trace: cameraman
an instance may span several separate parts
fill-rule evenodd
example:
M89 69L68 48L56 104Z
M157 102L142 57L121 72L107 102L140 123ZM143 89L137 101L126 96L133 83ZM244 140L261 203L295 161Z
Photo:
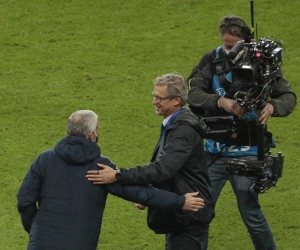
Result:
M258 194L249 189L253 184L253 180L245 176L233 175L229 174L224 163L225 158L232 157L242 159L257 160L257 146L251 145L257 145L256 134L256 117L252 117L252 121L245 119L248 115L244 108L233 99L229 98L225 94L229 89L235 77L231 70L241 57L244 50L232 60L227 55L232 48L238 41L243 40L247 43L250 43L251 32L245 23L243 19L237 16L226 16L221 19L219 30L222 41L222 46L211 51L203 56L188 78L190 88L188 100L191 109L197 114L203 116L233 115L239 123L239 128L245 131L238 144L232 144L231 140L224 140L216 141L209 139L206 140L205 147L207 154L208 171L212 187L212 193L214 204L216 203L221 191L227 180L229 180L236 196L239 210L256 250L270 250L276 249L273 236L265 217L261 211L258 199ZM278 80L270 95L271 98L261 110L257 110L257 120L264 128L269 117L283 117L288 115L292 112L296 105L296 96L291 90L289 82L283 76L280 69ZM208 230L207 228L206 239L206 243L208 239Z

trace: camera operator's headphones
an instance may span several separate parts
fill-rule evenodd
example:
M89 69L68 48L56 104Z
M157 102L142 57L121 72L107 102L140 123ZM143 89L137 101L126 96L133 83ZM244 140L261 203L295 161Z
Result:
M250 28L241 22L233 21L228 21L228 22L221 24L219 28L221 28L225 26L232 27L230 26L235 26L239 27L244 35L244 38L246 43L250 43L251 42L251 38L252 36Z

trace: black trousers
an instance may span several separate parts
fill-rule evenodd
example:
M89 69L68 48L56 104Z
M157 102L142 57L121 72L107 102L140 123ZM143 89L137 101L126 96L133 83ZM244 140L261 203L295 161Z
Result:
M168 250L201 250L201 243L203 243L203 230L195 229L190 229L188 230L184 230L176 233L172 233L166 234L166 240L165 249Z

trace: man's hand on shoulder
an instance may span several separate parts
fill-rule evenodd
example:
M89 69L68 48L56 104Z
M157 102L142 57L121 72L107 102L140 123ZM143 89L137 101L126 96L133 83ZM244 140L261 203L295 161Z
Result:
M86 176L88 180L93 182L93 184L109 184L117 181L116 176L116 170L108 166L101 164L97 164L101 170L91 170L87 171L87 175Z
M204 200L201 198L200 198L196 196L200 193L199 192L196 192L192 193L188 193L184 195L185 197L185 203L183 207L181 208L184 210L192 211L196 212L197 211L205 206Z

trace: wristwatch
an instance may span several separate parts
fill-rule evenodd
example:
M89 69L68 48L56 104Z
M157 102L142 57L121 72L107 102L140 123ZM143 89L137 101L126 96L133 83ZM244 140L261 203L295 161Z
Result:
M119 181L122 179L122 173L119 168L118 170L117 168L115 176L118 182Z

